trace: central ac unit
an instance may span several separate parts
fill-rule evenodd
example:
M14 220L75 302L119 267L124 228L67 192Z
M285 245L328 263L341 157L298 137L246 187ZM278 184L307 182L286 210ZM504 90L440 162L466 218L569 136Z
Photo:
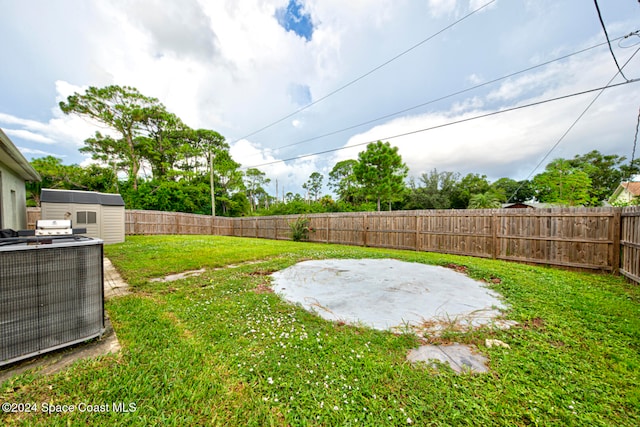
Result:
M82 342L101 335L104 331L103 252L103 242L97 239L70 237L62 239L52 239L46 244L23 241L19 239L0 239L0 366L43 353Z

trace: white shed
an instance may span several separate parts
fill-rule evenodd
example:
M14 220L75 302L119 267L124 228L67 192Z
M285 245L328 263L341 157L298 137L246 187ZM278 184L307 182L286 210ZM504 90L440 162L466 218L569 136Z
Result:
M71 219L73 228L86 228L88 236L102 239L105 244L114 243L120 243L125 241L125 215L124 202L120 194L115 194L70 190L42 189L41 194L41 220Z

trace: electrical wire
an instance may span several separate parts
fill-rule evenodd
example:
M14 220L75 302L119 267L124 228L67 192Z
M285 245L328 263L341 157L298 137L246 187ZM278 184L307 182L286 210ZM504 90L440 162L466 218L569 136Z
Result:
M276 152L281 149L291 147L331 136L350 130L369 124L405 113L431 104L489 85L550 64L602 46L608 44L605 42L598 44L539 64L527 68L465 89L410 107L353 125L316 136L297 141L292 143L277 147L269 150L271 152ZM633 33L613 39L614 41L625 39L635 33ZM262 152L253 155L253 157L263 153Z
M623 49L635 47L636 45L640 44L640 42L636 41L637 42L626 46L622 44L623 40L624 40L633 36L640 37L640 30L636 30L618 40L618 47Z
M248 167L243 167L242 169L256 168L269 165L290 161L343 150L365 145L376 142L378 140L389 140L450 126L496 115L552 102L607 89L613 88L640 81L640 78L614 84L561 96L501 110L454 121L434 126L385 137L348 146L331 149L284 159L277 160Z
M627 78L622 71L622 70L619 65L616 57L612 49L611 44L607 30L603 20L597 0L594 0L594 2L600 22L603 30L606 37L610 52L617 67L620 75L626 80L628 80Z
M491 0L447 26L403 51L395 56L345 84L312 102L252 132L231 142L235 142L248 138L276 125L289 118L321 102L372 74L382 68L410 52L463 21L495 2L497 0Z
M621 68L609 81L605 86L600 89L592 90L594 91L600 91L591 101L582 112L574 121L558 140L545 155L529 174L525 180L521 183L507 201L511 200L517 193L521 189L524 184L551 154L559 145L569 133L582 118L602 94L604 90L613 87L619 86L620 84L614 85L610 85L618 75L622 73ZM640 49L637 49L629 58L622 67L623 68L630 62ZM629 80L625 78L627 82L621 83L624 84L640 80L638 79Z

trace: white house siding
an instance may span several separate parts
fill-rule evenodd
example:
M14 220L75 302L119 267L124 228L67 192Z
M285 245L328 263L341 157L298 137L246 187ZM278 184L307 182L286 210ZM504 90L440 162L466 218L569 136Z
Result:
M0 228L18 230L26 229L27 225L26 212L26 193L24 179L16 174L5 166L1 161L0 164Z

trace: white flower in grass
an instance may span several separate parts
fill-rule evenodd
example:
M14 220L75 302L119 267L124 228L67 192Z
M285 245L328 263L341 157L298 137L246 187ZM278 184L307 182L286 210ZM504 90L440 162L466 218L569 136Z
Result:
M338 411L339 409L339 408L337 405L333 407L334 412L335 411Z
M268 376L267 381L269 384L273 384L274 382L272 378L273 377L269 377Z
M406 419L407 424L412 424L413 422L413 420L409 417L407 417L407 421Z

